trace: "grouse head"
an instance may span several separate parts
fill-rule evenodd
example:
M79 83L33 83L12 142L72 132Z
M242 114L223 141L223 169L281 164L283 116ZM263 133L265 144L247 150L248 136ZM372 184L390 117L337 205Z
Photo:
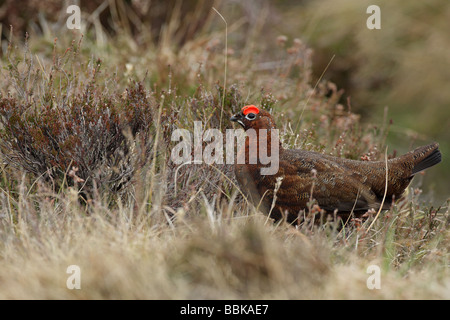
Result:
M240 112L237 113L230 118L231 121L238 122L245 130L252 129L256 130L261 129L276 129L276 125L274 120L270 113L260 108L253 105L249 105L243 107Z

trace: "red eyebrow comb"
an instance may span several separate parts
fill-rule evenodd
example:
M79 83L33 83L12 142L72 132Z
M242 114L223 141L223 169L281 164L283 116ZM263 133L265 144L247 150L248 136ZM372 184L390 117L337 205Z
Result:
M259 108L253 105L247 105L249 106L244 106L241 110L244 115L246 115L250 113L253 113L258 114L260 112Z

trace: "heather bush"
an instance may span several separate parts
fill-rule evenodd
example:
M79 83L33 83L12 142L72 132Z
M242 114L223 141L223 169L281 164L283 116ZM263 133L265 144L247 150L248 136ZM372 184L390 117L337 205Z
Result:
M44 77L25 87L23 79L40 76L28 52L25 53L24 65L19 67L20 62L15 56L10 55L9 75L14 87L16 94L10 93L0 98L0 146L4 160L14 166L52 183L54 191L61 187L64 180L69 186L77 185L80 191L90 193L94 186L112 192L122 190L128 184L135 170L145 162L151 162L154 155L152 151L155 136L158 105L141 83L133 82L121 93L111 90L97 78L101 71L101 60L90 61L87 65L85 73L89 75L89 79L80 80L78 75L73 75L73 57L68 59L62 66L59 62L65 57L55 54L49 77ZM43 82L44 98L35 98L39 81ZM64 74L66 79L56 79L58 74Z

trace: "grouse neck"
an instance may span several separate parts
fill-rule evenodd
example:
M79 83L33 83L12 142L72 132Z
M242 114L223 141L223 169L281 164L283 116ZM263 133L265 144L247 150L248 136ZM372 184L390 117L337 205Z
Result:
M267 129L250 129L246 130L245 147L245 164L259 168L262 168L261 174L264 175L277 174L278 169L280 154L283 150L279 137L279 131L275 128L271 128Z
M258 155L260 146L270 153L272 148L282 151L283 149L279 133L279 131L272 121L268 124L260 128L253 128L253 127L246 129L246 143L245 143L247 151L251 144L255 144L258 148ZM278 145L278 147L275 146Z

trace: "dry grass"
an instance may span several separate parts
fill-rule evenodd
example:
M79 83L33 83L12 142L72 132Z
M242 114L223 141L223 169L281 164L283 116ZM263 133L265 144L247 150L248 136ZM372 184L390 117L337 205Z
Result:
M375 223L375 227L366 234L369 220L362 224L338 231L330 226L312 230L306 226L299 230L285 224L275 225L260 214L251 210L246 216L232 201L221 206L210 203L204 198L196 208L198 212L188 217L181 209L169 224L164 209L152 209L140 215L128 204L122 204L115 210L95 201L88 209L78 203L76 192L71 189L60 198L48 198L44 189L40 189L33 195L20 194L17 203L8 201L6 194L2 194L1 244L0 249L2 262L0 299L215 299L359 299L363 298L374 299L449 299L448 249L449 245L448 207L431 217L427 213L414 209L394 210ZM66 289L66 267L74 264L81 267L81 290ZM369 290L366 285L368 265L379 265L382 271L381 289Z
M223 95L223 21L209 25L176 45L169 40L175 36L168 31L158 40L144 33L110 36L97 20L94 34L88 32L81 41L79 33L51 31L51 22L43 34L31 34L28 43L14 37L1 61L3 82L0 86L2 102L2 123L0 200L0 299L387 299L449 299L450 218L448 201L438 208L422 201L421 190L412 187L407 197L378 218L369 230L374 218L370 213L366 221L329 222L319 226L306 223L296 228L283 223L274 224L245 201L236 187L231 165L186 165L179 169L170 161L171 133L176 128L193 129L193 121L202 121L205 128L232 128L226 118L244 104L255 103L276 112L284 144L351 158L381 159L390 125L386 121L376 126L361 125L360 116L350 111L351 106L339 104L342 93L333 83L311 83L312 50L299 40L278 38L263 22L270 11L262 7L256 16L249 13L250 24L226 15L229 33L227 83L231 84ZM128 167L128 184L118 191L105 185L93 169L84 168L82 179L94 181L88 190L70 172L74 161L80 161L79 147L70 148L58 134L72 135L66 124L81 117L68 115L87 89L93 98L82 100L87 109L102 110L102 101L118 113L148 108L154 127L144 131L145 117L132 117L139 129L131 135L123 126L119 144L113 146L113 150L127 150L128 154L120 153ZM33 108L37 120L48 103L52 112L67 111L65 121L53 117L54 129L45 138L59 142L60 155L51 149L39 148L33 138L21 140L23 131L8 130L8 114L18 105ZM81 290L66 288L68 265L78 265L81 269ZM381 289L369 290L366 284L370 264L381 268ZM47 122L31 120L26 107L14 120L39 132ZM106 152L99 152L99 168L118 169ZM86 130L76 134L91 142L99 132ZM49 174L46 155L58 163L58 171ZM43 156L29 159L31 147L39 149ZM34 171L27 168L26 163L39 164ZM253 13L258 8L238 8ZM101 68L96 69L97 58L102 59ZM143 85L136 90L136 80ZM54 34L59 37L54 46Z

